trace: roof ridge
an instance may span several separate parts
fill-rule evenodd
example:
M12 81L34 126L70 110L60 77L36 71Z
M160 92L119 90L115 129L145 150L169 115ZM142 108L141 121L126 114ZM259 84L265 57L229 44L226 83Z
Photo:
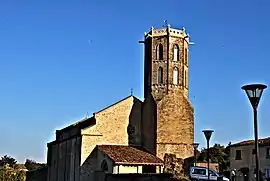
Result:
M245 140L232 144L231 146L246 145L253 144L255 140L253 139L247 139L249 140ZM261 138L258 139L259 144L263 144L264 141L268 141L268 139L270 144L270 136L267 137Z
M95 114L99 113L119 103L125 100L126 100L131 97L135 98L139 100L139 99L133 96L134 95L130 95L122 99L119 99L121 100L114 102L116 103L111 104L100 110L96 112L93 113Z

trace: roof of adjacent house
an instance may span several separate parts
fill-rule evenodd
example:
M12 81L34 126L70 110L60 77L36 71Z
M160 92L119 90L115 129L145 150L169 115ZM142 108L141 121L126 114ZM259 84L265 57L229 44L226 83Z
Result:
M133 146L115 145L98 145L97 148L105 154L112 160L113 160L115 164L130 165L163 165L163 161L159 158L154 155L144 148L139 146Z
M237 143L230 145L233 147L242 146L254 144L254 140L244 140L246 141L242 141L238 143ZM258 140L259 145L261 146L266 145L270 145L270 137L266 137L268 138L263 138Z

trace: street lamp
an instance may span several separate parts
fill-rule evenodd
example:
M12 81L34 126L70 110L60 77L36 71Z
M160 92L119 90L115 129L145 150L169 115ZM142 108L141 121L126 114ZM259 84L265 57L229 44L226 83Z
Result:
M209 143L211 136L214 131L212 130L204 130L201 132L203 132L207 141L207 161L208 175L208 181L210 180L209 167L209 156L210 158L209 153Z
M256 169L256 181L259 181L260 172L259 168L259 164L258 147L258 133L257 116L257 108L259 104L259 102L263 92L263 90L267 88L267 86L263 84L248 84L250 85L246 85L242 86L242 88L246 93L249 99L253 109L254 117L254 127L255 145L255 151Z
M200 143L193 143L194 153L194 166L196 166L196 154L199 144Z

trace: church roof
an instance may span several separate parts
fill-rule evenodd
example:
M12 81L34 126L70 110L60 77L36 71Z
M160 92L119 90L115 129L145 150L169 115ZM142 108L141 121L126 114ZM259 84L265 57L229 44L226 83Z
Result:
M133 95L129 95L131 96L128 96L110 105L102 109L97 112L93 113L95 114L103 111L121 102L131 97L135 98L133 99L140 102L141 104L142 102L142 101L134 96Z
M138 146L133 146L115 145L97 145L98 149L108 156L111 160L113 160L115 164L130 165L163 165L163 161L142 147Z

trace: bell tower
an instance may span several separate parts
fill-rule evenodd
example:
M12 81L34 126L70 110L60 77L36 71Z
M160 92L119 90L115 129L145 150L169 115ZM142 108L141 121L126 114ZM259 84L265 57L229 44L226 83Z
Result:
M167 94L171 91L176 89L183 90L184 96L188 98L188 59L189 37L186 33L184 28L180 29L181 30L171 28L168 24L167 28L155 29L152 26L150 32L145 34L145 58L144 81L144 94L146 98L150 91L153 95L156 101L160 100Z
M143 109L142 136L143 142L143 146L153 151L156 155L162 159L166 153L174 154L178 157L185 158L189 157L193 155L194 130L194 117L193 108L188 98L189 87L188 78L188 67L189 37L184 28L180 29L175 29L169 25L166 27L157 29L151 28L150 32L145 33L144 45L145 49L144 62L144 95L145 99Z

